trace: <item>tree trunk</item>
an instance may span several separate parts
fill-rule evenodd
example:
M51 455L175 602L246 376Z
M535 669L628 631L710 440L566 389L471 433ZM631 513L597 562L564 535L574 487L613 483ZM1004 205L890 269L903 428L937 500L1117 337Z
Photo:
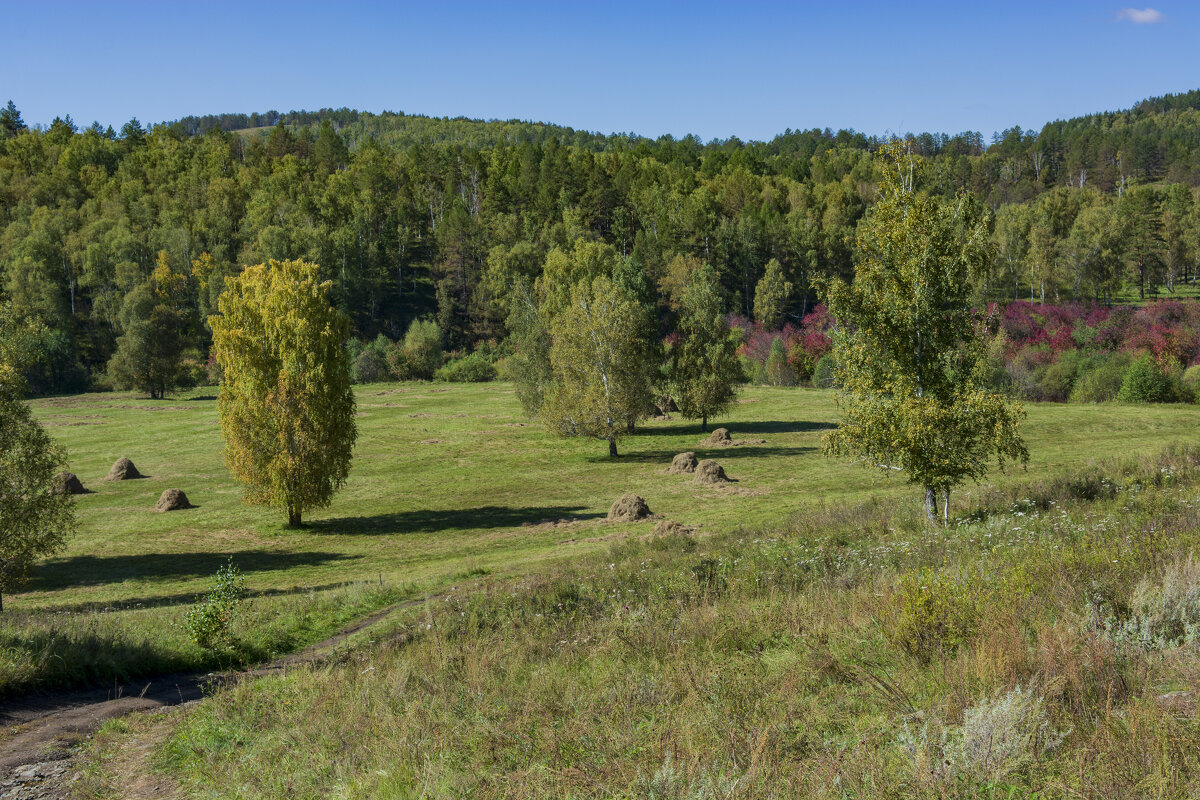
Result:
M702 432L707 432L707 415L702 415Z
M300 510L288 509L288 528L300 528L302 525L302 516Z
M931 523L937 523L937 496L934 488L927 486L925 489L925 509L927 517Z
M944 497L943 514L943 526L948 528L948 516L950 497L950 490L946 489Z
M609 437L608 441L609 445L609 457L617 457L618 455L617 446L615 437Z

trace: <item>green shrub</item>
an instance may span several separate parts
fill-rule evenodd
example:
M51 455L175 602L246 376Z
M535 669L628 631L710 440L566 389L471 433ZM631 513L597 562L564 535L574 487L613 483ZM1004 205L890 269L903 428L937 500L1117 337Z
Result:
M485 355L479 352L475 352L461 358L454 359L436 371L434 376L436 380L450 382L485 382L494 380L497 375L496 367Z
M1057 361L1047 366L1042 372L1037 382L1037 386L1039 399L1047 401L1065 402L1070 396L1080 368L1080 359L1077 351L1068 351L1063 353Z
M1128 614L1117 613L1104 621L1103 627L1109 638L1123 647L1139 651L1161 650L1181 646L1195 647L1200 641L1200 564L1190 555L1185 559L1177 560L1166 568L1158 581L1142 580L1136 588L1128 605Z
M214 588L203 598L192 606L185 614L184 626L193 642L203 649L216 652L232 648L236 642L233 627L240 605L246 593L244 576L231 560L216 572Z
M354 383L358 384L378 382L390 378L389 366L385 356L374 349L363 349L353 363L352 374Z
M819 388L833 388L835 384L835 363L832 356L827 354L823 356L819 359L814 367L812 375L812 386Z
M419 319L412 322L401 344L389 353L388 360L393 376L398 380L431 379L444 360L442 345L442 331L436 322L426 319Z
M1200 365L1193 365L1184 370L1179 379L1179 390L1184 399L1189 402L1197 402L1200 398Z
M1170 402L1174 397L1171 379L1154 359L1149 355L1143 355L1134 362L1125 373L1116 398L1122 402L1137 403L1147 403Z
M961 646L972 638L977 627L978 605L976 593L967 585L943 573L927 570L922 572L906 574L902 577L895 602L896 614L895 623L890 634L891 641L922 662L927 662L936 657L953 655Z
M764 365L756 360L743 356L739 356L739 360L742 368L742 373L746 378L746 382L758 385L762 385L768 383L767 374Z
M1116 399L1121 387L1128 364L1128 356L1122 353L1116 353L1089 360L1077 376L1070 397L1071 402L1090 403L1108 402Z

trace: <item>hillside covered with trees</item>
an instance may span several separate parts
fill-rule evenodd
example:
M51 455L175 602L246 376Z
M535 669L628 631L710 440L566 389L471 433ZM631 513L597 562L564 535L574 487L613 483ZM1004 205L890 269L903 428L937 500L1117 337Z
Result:
M823 277L851 277L857 227L876 200L879 139L844 130L787 131L768 142L595 134L552 125L335 110L195 117L145 128L135 119L116 131L59 118L43 131L29 128L11 103L0 114L0 298L45 328L28 382L39 394L143 382L153 394L204 369L212 342L208 321L227 277L268 259L304 259L320 265L358 340L401 339L417 320L432 319L446 351L501 353L518 332L520 295L550 274L569 280L601 269L655 313L661 338L675 330L690 277L705 264L711 268L723 310L743 337L742 351L771 383L785 365L807 380L816 370L829 321L815 287ZM1136 340L1136 314L1106 311L1124 302L1193 294L1200 257L1200 95L1199 91L1147 100L1128 110L1047 123L1040 131L908 135L912 149L926 160L918 189L979 204L987 220L992 252L968 292L978 306L1022 300L1034 308L1004 317L1009 329L1026 319L1058 332L1063 315L1121 328L1120 343ZM1024 345L1054 352L1052 360L1029 354L1010 384L1042 384L1045 370L1067 345L1014 338L1011 331L996 347L1010 366ZM1171 351L1180 369L1193 363L1199 341L1173 341L1152 352ZM1195 337L1194 313L1186 309L1145 322L1146 335L1169 336L1154 325L1180 318Z

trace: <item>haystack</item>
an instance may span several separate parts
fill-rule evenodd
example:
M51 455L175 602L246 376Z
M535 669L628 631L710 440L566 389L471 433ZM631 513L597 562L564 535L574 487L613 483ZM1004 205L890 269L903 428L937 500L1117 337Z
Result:
M115 462L109 472L106 478L107 481L115 481L142 478L143 476L137 469L130 459L122 457Z
M657 409L661 415L665 416L671 413L675 413L679 412L679 408L671 396L667 395L663 395L658 400L656 404Z
M705 459L696 466L694 482L701 484L717 484L729 482L729 479L722 468L717 461L710 459Z
M162 494L156 505L156 511L160 512L164 512L187 509L193 508L184 492L178 489L167 489Z
M722 427L714 429L709 437L701 443L708 446L727 446L733 443L727 428Z
M641 497L633 493L627 493L613 503L607 517L608 521L615 522L635 522L650 516L651 512L645 500Z
M695 531L694 527L685 525L675 520L661 520L654 526L653 535L657 536L680 535L689 535Z
M698 461L694 452L686 452L675 455L673 459L671 465L667 470L669 474L690 474L695 471Z
M80 495L88 492L74 473L68 472L60 472L55 476L52 489L53 493L59 495Z

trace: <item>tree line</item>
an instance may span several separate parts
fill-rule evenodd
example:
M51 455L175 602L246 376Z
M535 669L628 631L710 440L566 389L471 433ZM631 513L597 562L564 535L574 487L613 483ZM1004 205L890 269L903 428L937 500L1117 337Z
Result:
M417 318L436 321L448 351L465 351L513 337L510 321L519 286L531 286L586 245L627 263L645 289L660 337L676 329L683 291L695 269L711 267L722 312L797 325L816 303L821 280L852 276L858 226L877 199L881 176L875 154L887 141L849 131L788 131L767 142L604 136L531 123L449 120L343 110L197 118L147 128L134 119L117 131L95 124L82 130L65 116L41 131L29 128L12 104L0 111L0 291L18 313L40 321L42 338L26 377L34 393L132 385L131 373L145 370L147 345L177 353L186 370L205 364L213 337L207 322L225 280L249 264L298 258L320 265L336 306L347 312L354 337L399 339ZM990 268L970 277L973 299L1110 300L1126 290L1150 297L1196 281L1200 224L1195 197L1200 92L1149 100L1128 111L1051 123L1037 133L1014 128L985 141L978 133L913 135L911 148L926 161L916 188L947 199L965 191L989 212Z

